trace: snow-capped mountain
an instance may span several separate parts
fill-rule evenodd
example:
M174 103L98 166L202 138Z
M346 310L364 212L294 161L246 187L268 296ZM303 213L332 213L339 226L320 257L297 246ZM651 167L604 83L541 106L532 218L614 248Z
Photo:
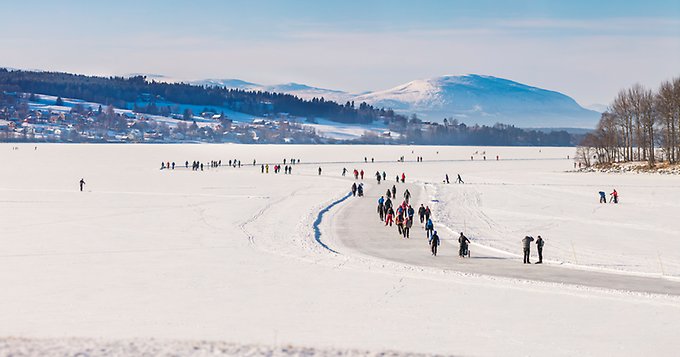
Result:
M290 94L306 100L323 97L326 100L342 103L352 99L353 95L343 91L314 87L303 84L295 83L289 83L273 85L263 85L249 82L237 79L207 79L191 82L192 84L206 86L215 86L253 91L264 91Z
M601 115L597 112L583 108L571 98L558 92L543 89L496 77L471 74L460 76L445 76L422 80L416 80L387 90L374 92L358 96L353 99L357 102L364 101L378 107L391 108L402 113L416 113L424 120L440 121L444 118L453 118L468 124L483 124L492 125L499 122L524 127L580 127L589 128L594 127Z
M512 124L519 127L532 127L593 128L601 117L599 112L581 107L578 103L568 96L557 92L530 86L506 79L489 76L470 74L461 76L444 76L428 79L412 81L387 90L354 94L342 91L309 86L304 84L292 83L273 85L263 85L236 79L209 79L191 82L197 85L217 86L254 91L265 91L291 94L303 99L322 98L343 104L347 101L366 102L377 107L389 108L404 114L417 114L421 119L440 122L445 118L454 118L469 125L480 124L492 125L496 123Z

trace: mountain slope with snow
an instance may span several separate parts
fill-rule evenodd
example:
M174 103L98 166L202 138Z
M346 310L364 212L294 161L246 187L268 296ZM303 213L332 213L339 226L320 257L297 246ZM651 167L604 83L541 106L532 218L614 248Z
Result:
M468 124L483 124L492 125L498 122L512 124L521 127L593 127L599 118L599 113L582 107L571 98L558 92L543 89L496 77L470 74L463 76L445 76L422 80L416 80L390 89L357 96L354 101L360 102L364 101L378 107L392 108L396 111L407 113L415 113L425 120L440 121L444 118L453 118Z
M192 82L192 84L233 88L252 91L265 91L290 94L303 99L322 98L343 104L345 101L366 102L377 107L390 108L403 114L416 114L424 120L440 122L445 118L454 118L469 125L480 124L493 125L497 123L511 124L520 127L559 128L593 128L599 119L600 112L582 107L570 97L558 92L530 86L506 79L489 76L471 74L460 76L444 76L421 80L415 80L386 90L355 94L342 91L309 86L304 84L292 83L273 85L263 85L235 79L210 79Z

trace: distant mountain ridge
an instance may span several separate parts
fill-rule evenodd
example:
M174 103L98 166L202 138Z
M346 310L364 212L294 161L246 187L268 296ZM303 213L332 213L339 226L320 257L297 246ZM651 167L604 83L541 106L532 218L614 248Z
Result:
M263 91L289 94L297 96L302 99L309 100L313 98L319 98L323 97L324 99L338 102L339 104L343 104L348 100L355 96L343 91L314 87L302 84L292 82L288 83L273 85L263 85L236 79L206 79L204 80L192 81L190 84L205 86L214 86L237 89L252 91Z
M580 106L574 99L561 93L527 85L510 80L486 75L469 74L460 76L451 75L412 81L386 90L357 94L336 90L308 86L303 84L294 83L266 86L234 79L213 79L191 82L192 84L286 93L305 99L325 97L325 99L343 103L347 101L358 103L365 102L376 107L390 108L402 114L417 114L421 119L440 122L445 118L456 119L469 125L477 124L491 125L498 123L512 124L519 127L554 127L593 128L599 119L601 113Z

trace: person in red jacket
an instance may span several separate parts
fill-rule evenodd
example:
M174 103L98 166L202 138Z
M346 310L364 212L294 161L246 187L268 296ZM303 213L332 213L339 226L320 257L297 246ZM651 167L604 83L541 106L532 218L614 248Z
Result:
M405 181L405 175L406 174L402 173L401 178L401 182L404 183Z
M394 210L390 207L387 212L385 221L385 225L386 227L389 223L389 226L392 226L393 222L394 212Z
M615 188L612 193L609 194L611 195L610 204L611 202L615 203L618 203L618 193Z

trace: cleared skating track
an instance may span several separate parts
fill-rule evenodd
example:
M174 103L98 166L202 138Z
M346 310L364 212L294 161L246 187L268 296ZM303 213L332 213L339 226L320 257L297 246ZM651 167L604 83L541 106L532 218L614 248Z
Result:
M331 218L329 234L342 246L334 248L343 254L360 254L412 265L438 268L460 272L538 281L644 293L673 295L680 296L680 282L663 278L650 277L566 268L556 264L546 263L539 265L522 264L521 258L517 258L471 243L472 258L458 258L458 236L436 222L438 217L432 217L442 242L437 257L431 256L424 228L416 221L411 231L410 239L403 239L398 233L396 226L387 227L380 221L376 210L377 200L394 182L379 185L373 184L367 188L364 198L353 198L339 208ZM422 185L407 183L397 185L397 197L401 197L406 188L412 193L412 204L416 210L422 203L428 205ZM532 263L537 260L534 243L532 245ZM549 260L551 251L546 247L544 257ZM521 237L517 237L518 251L522 250L519 242Z

